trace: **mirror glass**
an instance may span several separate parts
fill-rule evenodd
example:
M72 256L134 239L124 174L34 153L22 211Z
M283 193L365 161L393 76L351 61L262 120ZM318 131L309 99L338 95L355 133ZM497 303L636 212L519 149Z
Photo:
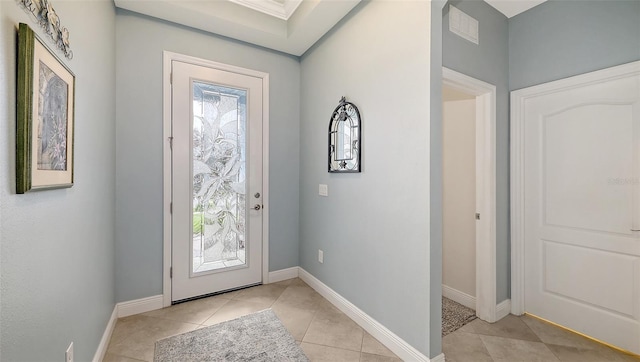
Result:
M352 159L352 128L350 122L343 120L338 122L337 126L336 139L336 160L348 160Z

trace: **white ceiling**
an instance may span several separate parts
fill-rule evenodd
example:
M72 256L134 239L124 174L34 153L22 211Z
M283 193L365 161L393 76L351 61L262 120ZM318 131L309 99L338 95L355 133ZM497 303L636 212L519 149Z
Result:
M302 0L228 0L232 2L278 18L284 20L288 20L302 2Z
M145 1L135 0L114 0L117 7L225 36L290 54L300 56L315 43L352 9L362 0L226 0L222 1L182 0Z
M521 13L542 3L548 0L485 0L487 3L502 13L509 18Z
M117 7L236 39L268 48L299 56L305 52L362 0L191 0L170 0L152 1L130 0L114 0ZM547 0L484 0L507 17L512 17Z

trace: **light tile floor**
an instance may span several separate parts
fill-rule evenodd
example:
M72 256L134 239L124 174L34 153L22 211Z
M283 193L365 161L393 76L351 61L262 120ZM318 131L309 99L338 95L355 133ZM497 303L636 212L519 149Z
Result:
M537 361L550 362L554 361L573 362L597 362L640 361L638 357L630 356L581 336L557 327L532 317L510 315L493 324L477 319L443 338L443 350L447 362L510 362L514 361L529 362Z
M312 361L353 361L370 362L401 361L395 355L301 280L297 278L277 283L259 286L180 304L159 310L119 319L115 327L104 362L152 361L155 341L164 338L235 318L271 307ZM510 315L492 325L477 319L443 338L443 349L447 362L515 362L552 361L609 362L640 361L637 357L626 355L585 338L528 316L519 317Z
M296 278L282 282L254 287L180 304L159 310L119 319L114 329L104 362L152 361L155 341L173 335L182 333L232 319L271 307L302 348L311 361L336 361L374 362L401 361L395 355L301 280Z

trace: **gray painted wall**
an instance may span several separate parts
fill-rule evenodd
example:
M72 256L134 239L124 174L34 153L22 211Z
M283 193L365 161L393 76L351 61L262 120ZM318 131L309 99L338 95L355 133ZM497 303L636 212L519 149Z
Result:
M75 133L75 185L68 189L40 191L22 195L15 195L15 84L17 24L23 22L29 24L51 48L51 43L15 1L1 1L0 35L1 43L0 67L2 96L0 102L0 220L2 231L0 243L1 267L1 291L0 332L3 361L62 361L67 347L73 340L76 361L87 361L92 359L114 307L114 229L115 187L113 174L115 170L114 148L115 132L115 61L114 6L112 1L55 1L54 5L63 25L69 29L74 60L65 60L76 76Z
M509 89L514 90L592 71L626 63L640 59L640 0L618 0L614 1L548 1L526 12L509 19Z
M442 286L443 262L443 176L443 132L442 75L442 53L443 49L442 26L442 10L446 0L434 0L431 4L431 69L430 92L431 96L430 111L430 253L430 286ZM430 291L430 324L429 328L430 358L434 358L442 352L442 288L432 287Z
M300 195L300 222L301 226L300 265L316 277L423 353L429 356L430 286L429 134L430 130L429 2L393 1L374 1L362 2L302 58L302 91ZM355 103L361 111L363 144L362 174L331 174L327 172L327 133L329 117L342 96ZM319 183L328 185L328 198L317 195ZM317 262L318 249L324 250L324 264Z
M297 58L129 12L118 10L116 18L117 99L116 196L116 298L118 302L162 294L163 236L162 225L162 145L162 72L163 50L170 51L270 73L270 200L270 270L278 270L298 265L299 151L300 64Z
M496 211L497 215L496 236L497 303L510 298L509 200L509 103L508 84L509 80L508 21L505 16L483 1L459 0L450 0L443 10L442 27L443 49L442 54L443 66L496 86L497 94L496 125ZM448 19L449 9L449 4L453 5L479 21L479 45L470 42L450 32Z

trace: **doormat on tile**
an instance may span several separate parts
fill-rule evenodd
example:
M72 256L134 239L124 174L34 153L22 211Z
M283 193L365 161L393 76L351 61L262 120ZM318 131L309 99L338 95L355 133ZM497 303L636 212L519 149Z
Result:
M299 346L271 309L262 311L229 321L157 341L155 347L154 362L183 361L225 361L229 362L244 361L260 362L265 361L278 361L305 362L309 361Z
M447 298L443 297L442 300L442 335L443 337L450 333L451 333L477 318L474 310L460 304Z

